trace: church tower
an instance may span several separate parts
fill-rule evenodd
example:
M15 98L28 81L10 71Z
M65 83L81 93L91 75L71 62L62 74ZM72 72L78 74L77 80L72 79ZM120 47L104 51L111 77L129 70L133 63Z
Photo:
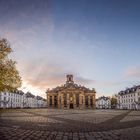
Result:
M68 75L66 76L67 78L66 84L67 82L67 84L72 83L74 83L73 79L73 75Z

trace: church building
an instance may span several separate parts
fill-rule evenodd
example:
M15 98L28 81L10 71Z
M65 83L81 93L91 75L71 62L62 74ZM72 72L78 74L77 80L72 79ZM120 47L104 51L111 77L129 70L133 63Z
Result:
M68 109L87 109L85 108L94 109L95 107L95 98L96 92L94 88L92 89L90 89L80 85L74 83L73 79L73 75L66 75L67 79L65 84L61 86L59 86L50 90L48 89L46 93L47 95L47 106L50 108Z

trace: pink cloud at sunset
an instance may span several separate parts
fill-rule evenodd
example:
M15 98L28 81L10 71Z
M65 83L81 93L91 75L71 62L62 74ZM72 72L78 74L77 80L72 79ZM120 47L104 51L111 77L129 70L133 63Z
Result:
M140 79L140 66L136 66L132 67L126 70L125 75L126 78L135 78Z

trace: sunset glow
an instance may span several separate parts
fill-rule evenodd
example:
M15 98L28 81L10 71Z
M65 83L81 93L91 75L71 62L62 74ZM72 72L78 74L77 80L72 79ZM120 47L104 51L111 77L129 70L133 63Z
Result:
M66 79L65 78L66 74L74 74L74 81L79 84L84 85L90 88L95 88L97 92L97 97L103 95L108 96L114 94L127 87L139 84L140 80L140 62L139 64L140 56L139 54L140 50L140 17L139 19L140 11L140 4L134 1L129 0L126 2L121 0L113 1L105 0L107 2L95 0L88 1L84 0L72 0L68 1L62 0L56 1L58 0L32 0L28 1L22 0L16 0L8 1L0 0L0 37L9 39L13 52L11 58L17 61L17 67L22 78L23 84L21 88L25 92L29 91L36 95L40 95L45 97L45 92L47 88L52 88L65 83Z

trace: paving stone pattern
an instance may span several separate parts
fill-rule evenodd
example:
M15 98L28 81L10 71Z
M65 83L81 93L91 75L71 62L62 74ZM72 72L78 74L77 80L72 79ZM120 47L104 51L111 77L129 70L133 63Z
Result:
M3 110L0 110L0 140L140 140L140 111L113 110L68 110L48 109L7 109Z

